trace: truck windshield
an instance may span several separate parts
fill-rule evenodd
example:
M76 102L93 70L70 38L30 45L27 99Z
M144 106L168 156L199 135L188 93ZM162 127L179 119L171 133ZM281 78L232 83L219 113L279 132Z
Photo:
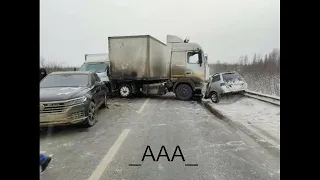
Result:
M88 71L98 73L105 72L107 69L107 65L109 64L102 62L100 63L86 63L81 66L79 70L80 71Z
M84 74L56 74L52 75L49 75L44 78L41 82L40 84L40 88L60 87L84 87L88 86L89 79L88 75Z

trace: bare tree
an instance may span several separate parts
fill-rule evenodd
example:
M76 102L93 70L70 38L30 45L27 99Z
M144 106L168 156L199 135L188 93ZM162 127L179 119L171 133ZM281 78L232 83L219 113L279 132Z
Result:
M45 67L45 57L44 59L41 55L40 57L40 67Z
M243 62L244 57L242 56L240 56L239 61L240 65L241 65L245 64Z
M257 56L255 52L254 54L252 64L255 65L257 64Z
M244 65L248 65L248 56L246 54L244 57Z

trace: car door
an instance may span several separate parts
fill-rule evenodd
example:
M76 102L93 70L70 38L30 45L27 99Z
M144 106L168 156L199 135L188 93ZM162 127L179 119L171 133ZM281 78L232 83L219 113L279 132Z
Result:
M187 60L186 70L185 75L186 73L186 77L190 77L196 81L199 79L204 80L205 80L205 73L206 65L202 62L199 60L203 60L203 54L199 51L200 52L195 52L191 51L193 52L187 52L186 55L186 62ZM201 62L201 64L198 63Z
M219 92L217 93L221 92L221 88L220 83L221 78L220 74L217 74L213 76L212 79L212 80L210 84L210 91Z
M97 105L99 105L100 101L99 92L99 87L100 89L99 85L96 84L96 79L94 75L95 74L90 74L90 78L92 86L91 93L92 91L92 98L96 104Z
M96 94L97 94L98 101L96 102L100 102L96 104L101 104L99 103L104 102L105 90L106 89L103 82L101 82L101 80L97 74L95 73L93 74L97 88Z

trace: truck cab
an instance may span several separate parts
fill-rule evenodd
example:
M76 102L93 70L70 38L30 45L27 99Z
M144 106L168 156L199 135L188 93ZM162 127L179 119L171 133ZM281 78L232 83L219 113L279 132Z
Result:
M186 84L191 86L193 92L193 96L202 96L202 88L207 75L206 71L208 71L207 57L204 53L202 48L199 44L195 43L189 43L188 40L183 40L177 36L169 35L167 37L167 44L169 48L171 53L170 60L170 80L172 84L173 91L177 91L177 87L181 84ZM180 92L176 92L177 95Z
M80 68L79 71L86 71L93 72L97 74L103 83L104 82L107 86L109 89L110 87L110 83L108 75L109 71L109 61L108 54L86 54L85 57L85 61Z

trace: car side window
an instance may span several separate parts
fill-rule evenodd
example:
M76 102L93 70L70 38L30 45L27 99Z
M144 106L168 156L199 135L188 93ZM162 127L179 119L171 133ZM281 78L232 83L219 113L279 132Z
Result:
M220 75L217 75L212 78L212 82L215 82L220 81Z

